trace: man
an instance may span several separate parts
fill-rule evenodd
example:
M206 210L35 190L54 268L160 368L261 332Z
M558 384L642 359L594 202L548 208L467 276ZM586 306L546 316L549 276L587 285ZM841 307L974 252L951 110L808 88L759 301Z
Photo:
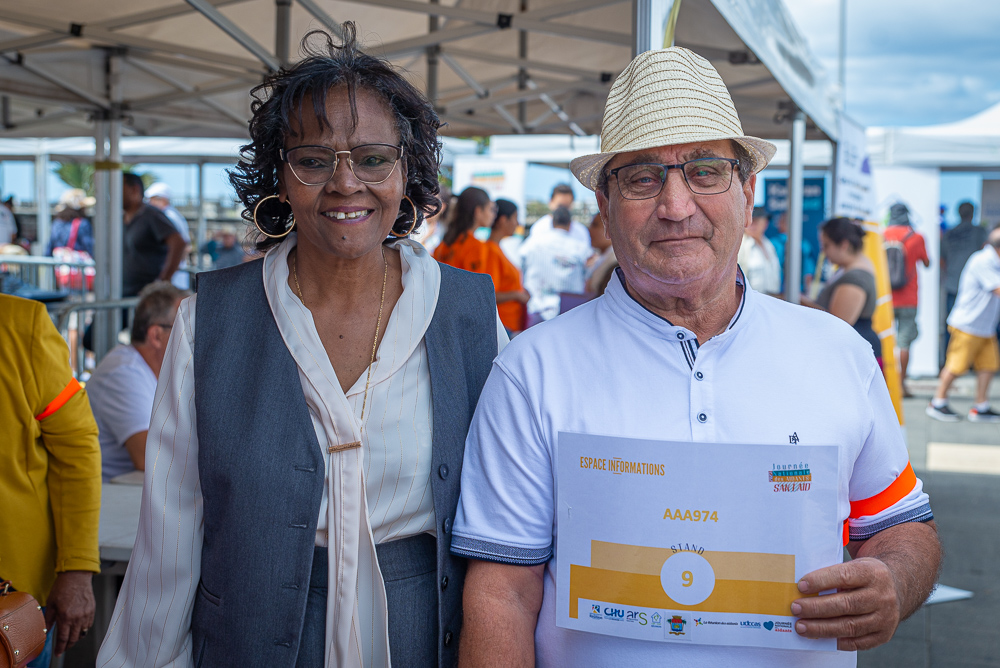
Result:
M180 262L178 269L171 278L171 283L181 290L186 290L190 288L190 274L185 270L187 266L186 256L191 248L190 232L187 220L176 208L171 205L172 192L168 185L162 182L153 183L147 190L145 194L150 204L160 210L174 226L186 244L184 255Z
M917 263L922 263L925 268L930 266L924 237L911 227L908 208L902 203L891 205L889 222L884 235L887 244L899 244L902 248L905 265L906 279L905 285L892 291L893 305L896 319L897 335L897 342L900 352L901 378L904 384L903 391L905 397L913 396L905 385L906 380L910 346L919 334L916 320L919 297Z
M975 208L971 202L964 201L957 206L960 222L954 228L943 231L940 248L942 276L942 284L946 297L944 316L945 320L951 311L956 301L961 273L972 254L980 250L986 242L988 232L986 228L973 223ZM944 349L948 348L949 334L945 331Z
M100 570L98 535L101 490L98 433L84 390L73 377L69 362L69 352L42 303L0 294L0 471L0 579L9 579L14 587L35 597L45 609L46 625L49 629L44 651L30 666L48 666L53 651L58 656L84 636L93 624L95 608L91 576Z
M947 321L951 337L936 393L927 409L927 415L938 420L952 422L960 420L960 416L947 405L947 394L953 381L971 367L977 372L976 402L967 415L970 421L1000 423L1000 413L991 410L989 402L989 386L994 375L1000 368L1000 355L998 351L997 328L1000 317L1000 226L989 233L986 246L971 256L961 274L956 301Z
M604 295L516 338L496 360L477 407L467 443L460 501L452 532L452 553L469 558L460 654L463 666L597 665L799 666L854 666L853 651L888 642L900 621L919 607L932 588L941 553L927 498L912 471L887 389L870 347L841 319L747 291L736 261L743 230L750 224L757 173L775 153L772 144L744 135L724 82L708 61L685 49L676 47L641 54L618 76L606 104L600 154L577 158L570 166L584 185L593 189L621 265ZM836 638L840 652L803 652L681 643L664 644L567 630L556 625L556 562L550 559L561 535L556 509L555 446L567 432L654 440L697 451L695 443L798 444L805 432L813 443L837 444L839 456L838 512L853 560L806 573L797 583L803 597L788 604L796 633L809 638ZM841 535L829 535L823 544L830 554L841 555ZM808 513L787 520L795 533L808 530ZM755 523L755 511L749 508L742 521ZM609 448L608 459L629 455ZM608 519L611 530L627 517Z
M155 282L142 289L131 328L131 344L117 347L105 356L95 370L87 386L91 407L99 428L102 459L102 475L105 481L132 470L145 471L145 447L157 381L178 306L187 293L166 282Z
M219 242L215 249L216 257L214 263L214 269L222 269L240 264L246 260L247 256L242 246L237 243L236 228L234 225L226 224L221 229L219 233Z
M777 232L769 238L776 251L782 275L782 290L785 285L785 278L784 273L786 265L786 258L785 253L788 237L788 214L786 210L779 215L776 226ZM801 288L805 293L813 281L816 270L817 257L814 253L812 241L803 236L801 247L801 263L802 279L799 284Z
M571 236L570 228L572 220L569 210L559 206L552 214L552 228L534 243L523 256L524 272L524 287L531 296L527 304L529 326L544 320L549 320L560 314L560 293L581 294L585 291L586 262L593 253L589 241L585 242Z
M755 207L753 211L752 222L743 237L738 258L738 262L750 286L759 292L775 296L781 294L781 268L775 248L765 235L769 222L768 214L764 207Z
M528 235L519 249L523 257L531 248L534 244L539 242L553 227L552 215L551 213L538 219L530 228ZM567 184L558 184L553 188L548 206L550 213L560 207L571 209L575 198L572 187ZM571 221L570 237L589 244L589 233L586 227L577 221Z
M123 176L123 216L125 225L124 238L123 297L135 297L145 285L160 280L169 280L177 270L186 250L187 244L172 223L157 209L144 202L144 186L140 175L126 172Z

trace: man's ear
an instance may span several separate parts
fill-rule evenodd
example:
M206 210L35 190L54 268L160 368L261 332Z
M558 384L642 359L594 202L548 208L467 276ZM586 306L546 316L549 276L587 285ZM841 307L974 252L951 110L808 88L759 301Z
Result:
M741 183L745 198L745 213L744 230L746 230L751 226L753 219L753 213L755 197L756 174L752 174L745 183Z
M611 239L610 203L607 197L600 189L595 191L599 211L605 227L604 233L607 238Z

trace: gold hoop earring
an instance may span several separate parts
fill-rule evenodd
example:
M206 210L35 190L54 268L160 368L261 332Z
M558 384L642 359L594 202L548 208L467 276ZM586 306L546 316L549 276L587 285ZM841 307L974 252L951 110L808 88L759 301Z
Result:
M403 238L407 237L412 233L416 226L417 222L417 208L411 199L407 196L403 194L403 198L409 203L413 209L413 222L407 232L403 234L398 234L393 231L390 231L390 235L396 238Z
M272 198L279 198L279 195L271 195L259 200L254 209L253 220L255 226L261 234L270 239L282 239L295 229L295 221L293 217L292 224L283 234L276 235L268 233L261 227L257 219L258 209L264 202Z

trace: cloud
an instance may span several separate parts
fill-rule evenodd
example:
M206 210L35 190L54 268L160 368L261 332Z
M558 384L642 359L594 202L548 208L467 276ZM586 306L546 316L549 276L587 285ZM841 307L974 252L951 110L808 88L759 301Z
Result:
M984 2L980 0L951 0L946 4L933 0L881 0L877 2L853 0L848 3L847 68L847 111L865 125L922 125L955 121L973 114L1000 100L1000 52L995 45L1000 24L1000 2ZM836 79L838 64L840 0L784 0L797 26L831 79Z

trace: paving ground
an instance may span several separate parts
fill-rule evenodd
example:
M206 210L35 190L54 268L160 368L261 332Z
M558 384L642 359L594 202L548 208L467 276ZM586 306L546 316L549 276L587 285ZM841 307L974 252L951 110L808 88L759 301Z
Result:
M1000 474L958 473L927 469L928 444L970 444L986 456L985 469L1000 470L990 464L994 459L1000 465L1000 426L963 422L951 424L933 421L923 413L933 391L934 381L911 382L911 389L917 396L904 402L911 462L929 494L945 552L944 565L940 580L944 584L974 592L973 599L925 606L901 625L892 641L883 647L859 654L858 668L991 668L1000 666ZM972 404L972 377L961 378L952 399L952 408L964 415ZM994 381L991 394L994 409L1000 405L1000 381ZM948 468L950 463L934 461L935 468Z

